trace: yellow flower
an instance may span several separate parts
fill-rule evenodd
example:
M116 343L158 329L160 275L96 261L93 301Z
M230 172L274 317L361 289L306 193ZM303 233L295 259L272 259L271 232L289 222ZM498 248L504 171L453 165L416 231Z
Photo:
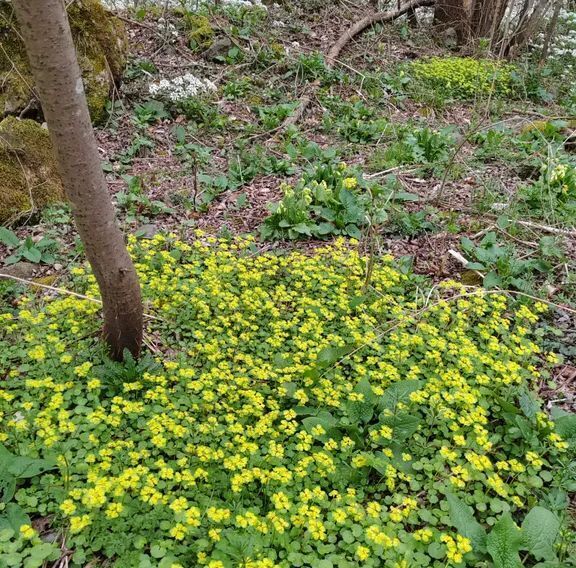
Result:
M358 183L357 179L354 177L349 177L344 179L342 183L343 183L344 188L349 189L353 189L357 187Z
M177 540L182 540L184 539L186 535L188 530L186 526L180 523L175 524L170 530L170 536Z
M29 540L33 538L37 535L36 531L31 526L27 524L24 524L20 526L20 533L23 538Z
M91 518L86 514L78 517L71 517L70 522L70 529L73 534L81 532L83 529L91 524Z
M105 512L106 516L111 519L119 517L119 516L122 512L124 508L122 504L120 503L110 503Z
M65 499L60 506L60 510L64 512L64 514L69 515L73 514L76 510L76 506L72 500L70 499Z
M356 548L355 556L361 561L364 561L368 559L370 555L370 549L364 546L360 545Z

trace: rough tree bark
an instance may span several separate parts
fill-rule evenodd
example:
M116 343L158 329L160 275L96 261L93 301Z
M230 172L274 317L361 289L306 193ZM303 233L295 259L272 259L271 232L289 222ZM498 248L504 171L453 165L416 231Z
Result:
M467 9L468 0L437 0L434 12L434 25L441 31L451 28L455 29L459 44L468 42L470 34L470 16Z
M491 38L494 32L500 25L510 0L437 0L434 16L434 23L442 29L454 28L457 34L459 43L463 43L480 38Z
M122 234L116 222L114 208L108 192L89 115L83 84L63 0L12 0L16 13L55 152L65 192L72 205L75 222L100 289L104 315L104 337L110 348L111 357L120 361L126 348L137 358L141 348L143 321L143 311L139 283L135 269L126 248Z
M561 9L563 4L561 0L557 0L554 9L552 17L548 25L542 50L540 57L540 67L544 64L548 56L552 39L555 33Z

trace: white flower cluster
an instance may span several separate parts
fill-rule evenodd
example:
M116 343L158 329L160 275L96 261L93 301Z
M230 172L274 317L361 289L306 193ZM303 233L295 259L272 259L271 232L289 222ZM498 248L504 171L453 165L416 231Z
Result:
M237 7L255 8L256 7L264 9L268 8L262 4L261 0L222 0L222 3L224 6Z
M183 75L170 80L165 79L149 84L149 91L150 95L167 99L174 102L178 102L207 93L216 91L217 87L213 82L207 79L201 79L190 73Z

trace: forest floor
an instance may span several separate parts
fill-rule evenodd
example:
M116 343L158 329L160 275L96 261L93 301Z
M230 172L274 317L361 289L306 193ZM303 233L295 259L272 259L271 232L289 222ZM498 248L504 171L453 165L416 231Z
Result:
M553 527L554 551L523 548L526 565L570 566L575 544L571 520L556 541L564 504L574 500L574 461L568 464L563 443L549 432L548 414L573 427L576 395L576 123L560 72L537 66L530 54L510 67L447 48L429 29L430 12L422 10L418 27L403 20L372 26L350 39L332 63L327 55L347 29L370 12L366 4L314 1L267 8L215 8L202 15L180 8L151 7L117 12L128 32L130 51L126 72L110 103L108 120L94 129L106 177L123 231L129 236L146 289L146 356L121 368L107 361L97 340L94 305L61 301L63 288L94 295L69 206L62 204L24 216L11 226L20 245L0 244L0 259L14 258L0 269L27 282L0 281L0 302L7 323L0 331L0 381L7 383L5 402L19 409L2 438L14 452L62 443L66 464L65 483L40 463L34 483L22 482L15 498L38 532L58 543L56 567L72 562L109 566L111 557L124 559L118 566L276 566L346 566L462 566L504 566L486 546L454 553L444 533L460 525L447 521L447 510L496 537L513 511L515 522L543 512ZM271 504L279 495L263 477L240 499L233 481L242 472L319 463L310 478L295 481L289 498L305 506L332 483L318 459L317 451L330 451L351 487L349 512L383 502L388 509L377 519L403 542L398 550L362 539L373 521L367 512L341 526L322 496L329 544L293 515ZM364 459L387 445L370 428L389 424L416 456L393 450L367 474ZM436 398L434 376L449 382L451 365L465 376L440 412L420 396ZM242 524L255 510L260 523L252 549L269 555L257 565L237 541L254 529ZM504 490L477 464L492 451L502 468L525 467L503 474ZM155 483L132 494L127 477L143 466ZM372 409L372 392L358 376L384 377L387 389ZM354 429L358 452L332 446L324 427L339 440ZM183 463L194 476L189 486L170 476ZM534 299L551 308L532 330ZM377 329L378 357L359 352ZM231 263L226 239L250 253ZM111 503L104 515L94 491L104 486ZM39 285L37 302L22 298L30 283ZM280 407L286 418L280 426L266 422ZM554 479L554 490L537 499L534 492ZM189 526L182 520L181 501L191 504ZM525 347L533 330L542 351ZM468 286L441 294L449 280ZM39 246L37 264L21 253ZM474 508L479 525L452 492ZM193 442L183 451L180 425ZM294 525L287 534L275 515ZM114 496L108 477L124 488ZM385 478L391 463L399 481ZM36 347L26 352L18 334ZM220 239L211 252L206 235ZM300 117L298 106L307 96L310 101ZM384 403L395 400L393 420ZM154 486L166 493L153 503ZM420 534L429 523L435 539ZM232 559L241 547L245 565ZM482 357L467 357L480 344ZM401 410L412 403L416 418ZM19 541L17 555L31 548ZM245 440L239 451L229 440ZM490 293L474 298L483 285ZM174 267L185 253L191 260ZM19 324L9 322L20 309Z
M107 122L96 129L99 148L124 231L145 237L160 231L172 231L187 240L198 227L216 235L259 233L264 219L270 215L270 206L282 199L282 184L295 184L303 171L335 156L371 180L400 188L406 199L389 201L386 221L374 229L378 250L409 258L414 271L437 282L450 277L476 285L489 271L497 274L499 287L534 294L565 308L555 311L554 325L566 333L557 346L567 360L557 371L559 386L568 405L575 409L576 357L576 315L573 310L576 294L574 213L560 217L545 195L527 215L518 192L538 179L542 165L555 161L573 163L569 113L542 84L544 75L526 84L524 96L509 97L477 95L466 101L448 89L421 88L410 74L410 63L435 56L446 57L456 55L434 41L425 23L416 29L403 21L374 26L351 40L330 70L324 57L350 25L366 15L368 8L338 3L325 7L320 1L312 11L276 6L267 10L241 10L213 13L208 20L182 11L153 8L135 13L119 12L129 34L130 56L123 83L114 94ZM54 207L16 228L19 239L48 237L57 252L52 263L17 268L16 273L40 278L57 287L66 279L66 267L79 253L68 207ZM190 74L214 82L217 92L180 101L168 89L153 97L149 85ZM312 90L312 102L295 126L281 128L301 97ZM309 247L325 241L307 237L289 245L287 241L262 242L261 248ZM464 260L478 263L491 248L483 272L468 270ZM462 237L472 239L466 251L462 247Z

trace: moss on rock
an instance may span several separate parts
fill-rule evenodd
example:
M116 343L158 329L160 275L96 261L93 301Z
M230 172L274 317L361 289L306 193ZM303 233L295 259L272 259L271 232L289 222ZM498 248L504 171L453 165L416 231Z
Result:
M194 14L188 14L186 17L186 26L188 30L188 37L191 49L207 49L212 45L214 37L214 30L206 16Z
M3 223L15 216L34 208L38 209L50 204L64 199L64 194L53 154L48 131L38 123L32 120L22 120L9 116L0 122L0 223Z
M105 9L99 0L77 0L69 5L68 14L71 28L85 85L89 108L93 122L100 122L106 117L106 104L114 82L119 80L126 62L127 38L123 24ZM33 82L24 47L17 31L16 20L11 3L6 0L0 0L0 42L3 48L0 52L0 116L19 113L32 98L31 89Z

